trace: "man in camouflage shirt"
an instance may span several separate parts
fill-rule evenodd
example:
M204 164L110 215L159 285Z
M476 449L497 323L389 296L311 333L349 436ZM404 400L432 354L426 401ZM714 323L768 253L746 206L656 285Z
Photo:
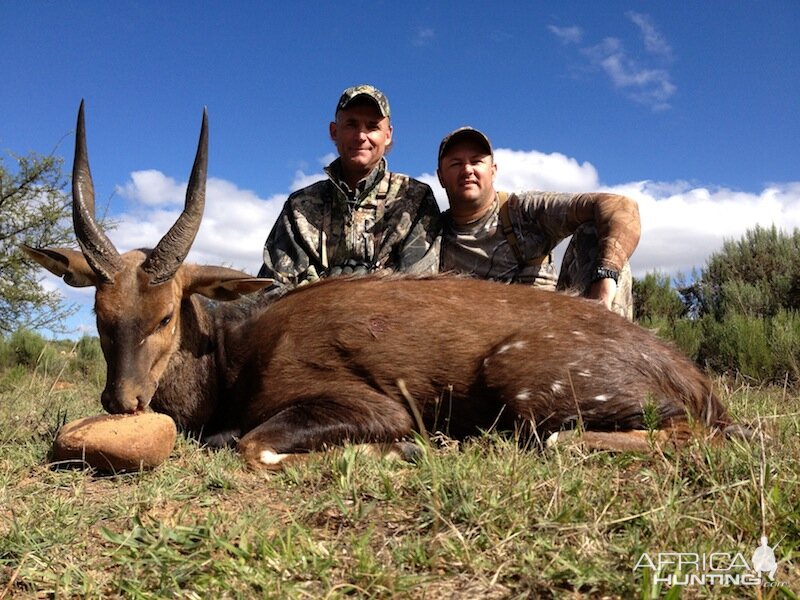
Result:
M439 150L437 175L448 196L450 209L443 214L443 235L441 251L441 269L509 282L525 283L550 290L561 289L603 301L606 306L629 319L633 318L631 275L628 260L638 243L640 235L640 220L636 202L624 196L605 193L574 194L530 191L511 194L494 191L494 180L497 167L490 142L484 134L466 126L453 132L442 140ZM559 276L552 262L551 251L569 235L572 239L567 249Z
M438 265L438 243L439 209L430 187L405 175L389 172L385 155L392 142L391 116L388 101L383 93L369 84L347 88L340 97L329 132L340 156L325 168L328 179L291 193L264 245L264 263L258 276L273 278L279 286L291 287L324 277L342 274L362 274L379 270L418 272L435 271Z

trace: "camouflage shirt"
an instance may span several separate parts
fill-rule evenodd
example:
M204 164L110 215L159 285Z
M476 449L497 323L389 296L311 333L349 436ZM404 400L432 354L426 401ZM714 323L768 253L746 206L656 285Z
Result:
M329 178L292 193L287 200L265 244L264 263L258 276L273 278L278 284L292 286L313 281L323 276L344 273L364 273L382 269L398 271L421 272L435 271L438 263L438 230L440 213L431 189L428 185L402 174L388 172L386 160L382 159L375 169L351 191L343 179L338 158L325 169Z
M596 230L596 248L591 259L591 267L602 267L621 271L638 243L640 228L638 208L635 202L624 197L610 194L574 194L531 191L508 195L509 215L525 264L521 265L501 227L497 199L489 212L476 222L461 226L455 224L448 211L443 214L443 239L441 251L441 270L473 274L478 277L510 282L520 282L555 290L559 276L550 258L551 252L561 241L575 233L584 224L594 223Z

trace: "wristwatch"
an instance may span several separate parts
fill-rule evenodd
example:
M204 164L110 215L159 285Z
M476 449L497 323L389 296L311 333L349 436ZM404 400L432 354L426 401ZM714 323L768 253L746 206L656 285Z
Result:
M609 278L614 280L617 284L619 276L619 272L615 270L610 269L601 267L597 267L593 272L592 283L601 279L605 279Z

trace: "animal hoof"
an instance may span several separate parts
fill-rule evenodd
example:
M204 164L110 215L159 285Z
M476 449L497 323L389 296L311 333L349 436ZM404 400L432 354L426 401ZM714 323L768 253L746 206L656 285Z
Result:
M417 444L413 442L409 442L398 442L396 445L396 449L399 455L399 457L408 462L417 462L423 458L424 454L424 450Z

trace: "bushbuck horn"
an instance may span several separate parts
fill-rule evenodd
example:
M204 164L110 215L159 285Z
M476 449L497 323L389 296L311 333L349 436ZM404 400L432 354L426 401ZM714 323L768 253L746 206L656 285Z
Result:
M122 269L122 260L117 250L98 225L95 219L95 201L93 184L88 159L84 118L84 100L80 105L77 124L75 153L74 157L72 182L73 204L73 224L78 242L89 265L102 281L112 282L113 276Z
M208 155L208 140L207 109L204 109L200 136L195 159L187 189L184 209L173 226L161 239L140 268L150 276L150 282L155 285L168 280L173 276L186 257L190 249L199 228L204 210Z

